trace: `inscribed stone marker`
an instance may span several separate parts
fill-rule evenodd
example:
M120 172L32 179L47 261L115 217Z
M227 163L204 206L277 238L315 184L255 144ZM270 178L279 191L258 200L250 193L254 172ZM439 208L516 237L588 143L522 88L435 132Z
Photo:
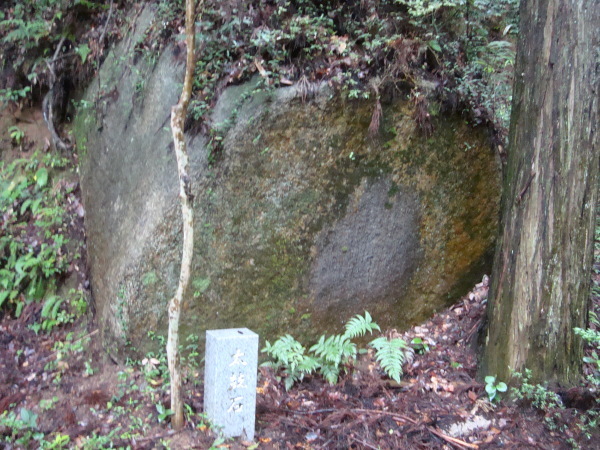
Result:
M228 437L244 436L249 441L254 440L258 347L258 335L247 328L206 330L206 341L204 411L212 423L222 428L222 433Z

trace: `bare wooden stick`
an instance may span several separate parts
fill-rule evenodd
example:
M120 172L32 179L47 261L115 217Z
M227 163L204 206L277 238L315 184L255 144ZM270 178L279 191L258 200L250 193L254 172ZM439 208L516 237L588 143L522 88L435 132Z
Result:
M464 441L446 435L437 429L432 427L427 427L428 430L433 434L448 442L461 448L478 449L478 445L468 443Z
M189 174L189 165L184 133L184 126L188 105L191 97L193 77L195 62L195 0L186 0L186 33L187 55L184 83L181 96L178 103L171 108L171 125L178 168L183 225L183 236L182 255L179 282L175 296L170 300L168 308L169 325L167 343L167 353L170 376L171 397L172 425L175 430L181 429L184 424L183 406L181 390L181 381L180 364L178 350L180 314L183 297L189 283L193 251L193 199Z

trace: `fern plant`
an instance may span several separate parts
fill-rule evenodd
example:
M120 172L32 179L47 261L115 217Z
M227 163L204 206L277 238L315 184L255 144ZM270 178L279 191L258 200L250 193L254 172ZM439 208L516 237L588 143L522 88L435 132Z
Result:
M375 323L369 313L365 312L364 316L358 315L349 320L346 324L344 333L330 336L323 335L309 350L309 354L305 354L305 348L291 336L287 335L280 338L271 345L268 341L261 351L267 354L275 360L262 364L277 370L282 370L285 380L285 386L288 391L297 381L301 381L305 376L317 372L330 384L336 384L342 371L351 368L358 352L357 345L351 340L363 336L376 330L381 331L379 325ZM394 380L399 381L402 374L402 366L408 354L412 355L412 350L404 340L397 338L389 340L383 336L368 343L377 351L375 357L386 374Z
M311 347L309 351L315 354L319 361L319 373L331 384L336 384L340 374L340 365L346 366L351 364L351 362L356 356L358 350L356 344L351 341L351 339L364 336L368 332L372 334L373 330L381 331L379 325L374 322L368 312L365 312L365 317L358 315L348 321L345 326L345 332L341 335L335 335L327 337L323 335L316 344Z
M275 370L283 369L286 390L290 389L294 383L303 379L305 375L314 372L319 366L319 362L313 357L304 354L305 348L289 334L280 338L271 345L267 340L265 347L260 351L267 354L275 360L263 364L263 366L271 367Z
M403 340L399 338L388 339L382 336L370 342L369 345L376 350L376 360L387 375L397 382L399 382L403 372L402 367L408 355L412 358L413 352L410 346Z

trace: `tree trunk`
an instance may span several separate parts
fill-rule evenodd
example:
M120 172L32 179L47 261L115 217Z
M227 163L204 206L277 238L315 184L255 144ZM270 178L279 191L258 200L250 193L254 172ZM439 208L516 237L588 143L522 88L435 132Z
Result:
M511 369L522 372L526 368L531 369L534 380L572 384L580 378L583 342L573 333L573 327L586 327L594 233L594 224L600 166L599 145L600 52L599 47L600 2L596 0L529 0L521 2L521 24L518 44L508 160L505 175L502 206L503 228L495 257L487 316L488 326L480 375L495 375L501 380L509 380Z
M167 343L167 353L170 376L172 422L172 426L176 431L184 426L183 405L181 390L181 381L179 352L179 328L181 308L184 294L188 288L193 252L193 196L191 192L191 181L189 177L189 165L184 133L184 124L188 106L191 97L193 77L195 62L195 0L186 0L186 34L187 54L185 78L181 96L178 104L172 107L171 116L171 125L178 168L183 225L183 244L179 284L175 296L171 299L168 308L169 325Z

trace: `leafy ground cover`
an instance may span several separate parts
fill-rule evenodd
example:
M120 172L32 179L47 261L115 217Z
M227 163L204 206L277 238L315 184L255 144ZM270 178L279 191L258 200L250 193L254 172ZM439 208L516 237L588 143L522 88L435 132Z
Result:
M201 369L194 341L189 342L185 390L186 426L182 432L175 434L168 425L168 372L164 353L158 352L120 367L107 359L101 349L93 321L72 324L56 329L51 335L35 333L29 326L36 319L23 315L18 320L5 316L0 323L0 440L9 448L305 448L575 448L593 448L599 432L590 422L598 412L597 391L582 387L556 393L524 381L514 380L508 392L500 392L491 400L485 383L475 380L476 354L473 342L482 319L487 286L482 282L461 301L422 324L402 334L390 330L385 333L414 343L415 355L412 361L404 366L404 375L399 383L385 376L371 352L359 356L355 364L333 386L319 376L306 376L287 391L282 373L266 367L261 367L257 391L257 434L253 443L219 438L202 413L203 390ZM598 375L596 365L587 363L586 373ZM597 260L595 278L598 283L600 264ZM596 294L593 305L598 310L600 299Z

